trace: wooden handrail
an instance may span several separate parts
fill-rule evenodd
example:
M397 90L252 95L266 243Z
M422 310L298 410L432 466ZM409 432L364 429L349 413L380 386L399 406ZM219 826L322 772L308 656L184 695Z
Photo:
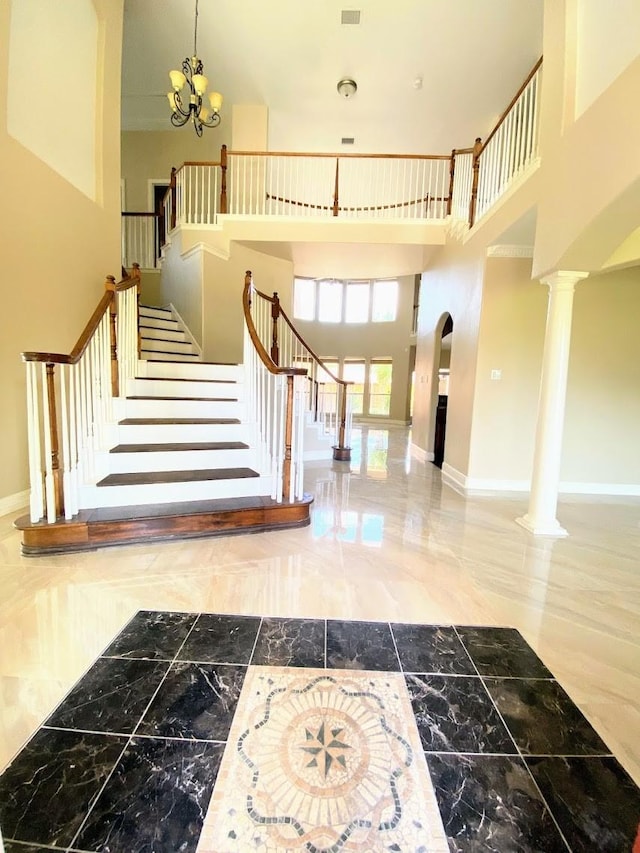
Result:
M307 375L308 371L304 368L284 367L279 367L274 361L261 342L254 325L250 310L251 304L252 272L248 269L245 274L245 283L243 293L243 308L246 325L254 347L264 365L270 373L281 375ZM273 304L273 299L269 297L269 301Z
M450 160L450 155L443 155L427 154L423 155L409 154L380 154L346 153L338 152L330 153L308 152L288 152L266 151L240 151L227 150L227 156L237 155L246 156L271 157L307 157L311 158L368 159L436 160ZM213 163L207 164L203 163L199 165L219 165Z
M487 146L504 121L527 86L535 74L541 66L544 58L541 56L532 69L505 110L504 110L493 129L488 135L483 143L479 153L481 154Z
M134 275L117 283L113 276L108 276L105 285L105 292L75 345L69 354L45 352L21 352L21 357L24 362L37 362L67 364L75 364L80 360L105 313L109 308L114 298L114 293L124 291L132 287L137 287L139 282L139 266L134 264Z
M160 215L159 213L151 211L147 212L138 212L122 211L121 215L128 217L159 217Z

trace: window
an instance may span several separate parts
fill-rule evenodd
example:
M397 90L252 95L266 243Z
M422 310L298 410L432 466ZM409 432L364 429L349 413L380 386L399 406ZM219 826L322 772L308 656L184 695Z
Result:
M342 281L331 279L316 279L294 278L293 315L295 319L331 323L364 324L371 322L392 322L397 319L399 286L397 280Z
M398 291L398 284L397 280L383 280L373 282L372 317L372 322L388 322L395 321L397 313Z
M364 410L365 362L363 361L345 361L343 367L343 374L342 378L346 381L353 383L348 389L348 393L351 401L353 415L362 415Z
M392 382L392 362L389 360L375 360L370 363L369 380L369 401L368 412L371 415L384 416L389 416L390 412L390 402Z
M353 282L346 285L345 320L346 323L367 323L369 318L370 288L370 282L357 283Z
M328 413L333 413L337 412L337 401L338 389L337 384L330 373L337 377L339 376L339 364L337 360L324 358L322 360L328 371L319 366L317 371L318 393L318 404L320 411Z
M312 279L306 279L296 278L294 281L294 292L293 307L294 317L301 320L313 321L315 317L316 299L316 281Z
M318 282L318 318L319 322L339 323L342 319L343 287L342 282L331 280L322 280Z

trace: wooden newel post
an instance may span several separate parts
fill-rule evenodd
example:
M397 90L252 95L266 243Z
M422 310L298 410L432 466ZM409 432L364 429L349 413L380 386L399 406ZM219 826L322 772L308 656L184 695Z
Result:
M276 365L279 365L278 327L278 321L280 314L280 305L277 291L274 292L271 306L272 328L272 337L271 350L270 354L273 361Z
M117 341L117 316L116 285L114 276L107 276L105 284L105 290L111 293L111 301L109 307L110 349L111 371L111 392L113 397L119 397L119 377L118 364Z
M293 424L294 381L294 375L287 375L287 393L285 423L285 442L283 466L283 501L289 501L291 494L290 484L291 474L292 446Z
M170 221L170 230L175 230L177 218L177 191L176 193L177 182L176 175L177 171L175 167L172 167L170 180L171 198Z
M480 136L475 141L473 148L473 152L472 171L473 169L472 187L469 212L469 227L472 227L475 221L475 217L478 191L479 171L480 156L483 147Z
M339 207L339 158L336 158L335 182L334 187L334 193L333 208L332 212L334 217L338 217Z
M333 459L336 461L350 461L351 457L351 448L345 445L347 410L347 385L341 385L342 391L339 404L339 420L338 441L337 445L333 447Z
M220 214L227 214L227 169L228 165L227 158L227 146L223 144L221 150L221 184L220 207Z
M60 469L59 452L59 444L57 424L55 389L55 363L46 363L46 375L49 421L52 472L55 500L55 510L56 518L64 516L64 508L63 485Z
M142 346L142 339L139 318L139 310L141 291L141 271L138 263L133 264L132 276L135 281L136 279L136 317L137 339L137 350L138 358L141 358Z
M448 196L447 203L447 216L451 215L452 207L452 200L454 184L455 166L455 161L456 151L454 148L451 153L450 166L450 176Z
M252 275L252 271L248 270L245 273L245 290L247 293L247 303L250 308L251 305L251 299Z

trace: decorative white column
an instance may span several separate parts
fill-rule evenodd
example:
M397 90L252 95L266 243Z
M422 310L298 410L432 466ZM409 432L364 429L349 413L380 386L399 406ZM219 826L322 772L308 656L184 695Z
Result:
M542 278L540 282L549 286L549 296L534 455L531 489L528 511L524 517L515 519L517 523L536 535L561 537L568 534L556 519L568 370L574 289L577 283L588 276L587 272L573 271L558 271Z

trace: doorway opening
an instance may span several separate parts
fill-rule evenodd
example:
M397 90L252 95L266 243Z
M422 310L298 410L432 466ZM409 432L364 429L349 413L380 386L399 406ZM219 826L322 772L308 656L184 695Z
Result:
M434 363L437 367L437 373L438 389L435 416L434 447L434 455L433 464L441 469L444 461L449 384L449 377L451 354L451 344L453 332L453 322L450 314L446 314L441 320L442 325L440 334L436 336L438 342L436 348Z

